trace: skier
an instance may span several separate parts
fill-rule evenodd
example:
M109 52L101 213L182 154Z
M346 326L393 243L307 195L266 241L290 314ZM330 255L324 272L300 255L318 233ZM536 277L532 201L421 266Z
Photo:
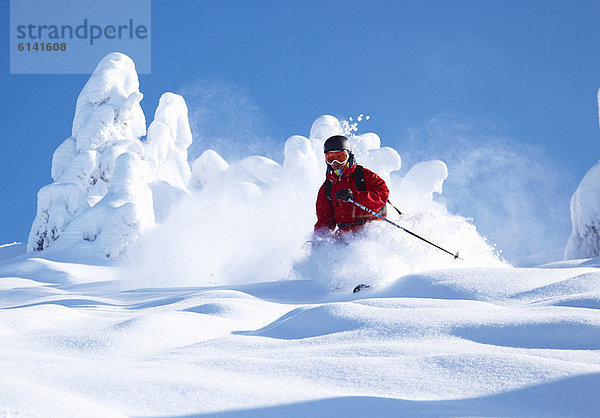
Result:
M344 136L336 135L327 139L324 144L324 150L327 167L326 179L318 192L316 204L317 222L314 228L315 234L320 237L327 236L335 232L337 234L358 229L368 222L379 219L347 201L351 199L386 217L386 205L389 193L386 183L375 173L357 164L351 149L349 140Z

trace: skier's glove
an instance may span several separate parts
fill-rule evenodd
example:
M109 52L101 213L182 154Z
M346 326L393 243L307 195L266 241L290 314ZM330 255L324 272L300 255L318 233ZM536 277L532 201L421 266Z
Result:
M353 194L351 189L342 189L336 192L336 199L344 201L348 201L348 200L353 198Z

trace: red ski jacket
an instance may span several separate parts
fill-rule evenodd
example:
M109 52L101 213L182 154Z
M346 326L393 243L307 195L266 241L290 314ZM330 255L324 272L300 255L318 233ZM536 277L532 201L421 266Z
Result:
M315 233L333 231L337 226L344 230L357 228L368 221L379 219L350 203L342 201L336 199L336 191L343 189L351 189L353 194L353 200L376 212L380 211L387 203L389 192L387 185L378 175L368 169L363 168L366 191L359 191L353 174L356 169L356 164L351 167L346 167L340 177L331 172L327 173L326 177L331 183L331 203L325 195L325 184L322 185L318 192L316 205L317 222L314 227Z

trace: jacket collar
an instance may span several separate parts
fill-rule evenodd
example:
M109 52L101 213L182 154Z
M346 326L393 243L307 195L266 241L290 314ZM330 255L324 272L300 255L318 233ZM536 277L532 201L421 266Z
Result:
M346 178L351 175L354 171L356 167L356 164L353 165L349 167L345 167L341 176L336 175L330 168L329 165L327 170L326 179L331 181L332 182L340 181L341 180Z

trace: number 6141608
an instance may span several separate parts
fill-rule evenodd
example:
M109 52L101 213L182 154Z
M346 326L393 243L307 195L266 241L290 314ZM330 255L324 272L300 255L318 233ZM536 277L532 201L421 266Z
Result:
M52 52L67 51L67 44L63 42L64 43L45 43L39 42L31 43L18 43L18 51L22 52L25 51L43 51Z

